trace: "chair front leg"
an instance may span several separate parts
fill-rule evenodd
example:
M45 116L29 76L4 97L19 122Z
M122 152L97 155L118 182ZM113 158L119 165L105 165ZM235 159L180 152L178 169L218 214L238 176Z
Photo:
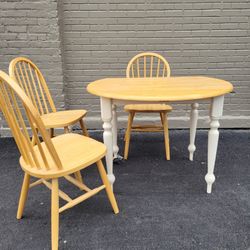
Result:
M30 175L26 173L25 173L22 186L21 193L20 195L18 208L17 215L17 219L21 219L22 217L23 212L27 198L29 188L30 180Z
M81 129L82 129L83 135L89 137L89 134L87 129L82 119L79 120L81 121L79 121Z
M170 153L169 138L169 133L168 126L167 113L164 112L162 116L163 116L163 121L164 135L165 143L166 159L169 160L170 160Z
M117 205L117 204L113 191L112 191L110 183L107 177L107 175L101 160L99 160L98 162L97 160L97 165L99 173L101 177L102 181L105 186L106 192L112 207L115 214L119 213L119 209Z
M124 155L124 159L127 159L128 157L129 147L130 141L131 131L133 120L135 113L136 112L131 112L133 111L129 112L129 114L127 128L125 136L125 144Z
M59 194L58 183L58 179L52 179L52 183L51 202L51 244L52 250L58 250L58 246L59 230Z

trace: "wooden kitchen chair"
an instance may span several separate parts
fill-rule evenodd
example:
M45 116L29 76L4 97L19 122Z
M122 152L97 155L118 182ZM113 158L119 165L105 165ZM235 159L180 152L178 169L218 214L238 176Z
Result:
M96 194L103 189L105 189L115 214L119 212L117 204L101 160L107 151L105 145L90 138L78 134L68 133L51 138L37 109L19 85L3 71L0 71L0 107L11 130L21 155L19 162L24 172L24 178L20 196L17 214L17 219L21 219L29 189L30 188L42 183L51 190L51 240L52 250L58 250L59 224L59 213L60 213L74 206ZM101 186L91 189L81 182L69 175L87 167L96 162L103 184ZM62 177L86 192L78 197L73 199L60 189L58 185L58 180ZM29 131L35 137L36 145L33 144L30 138ZM59 208L59 197L67 202ZM30 177L38 178L38 180L30 184Z
M17 57L10 62L9 68L9 72L10 76L14 79L25 92L32 102L40 114L43 122L46 128L50 130L51 137L54 137L54 128L64 128L64 132L67 133L69 132L69 126L79 122L84 136L89 136L85 125L83 121L83 117L87 114L87 110L75 110L57 111L45 80L41 72L35 64L30 60L26 58L22 57ZM80 182L82 179L81 174L82 173L78 172L74 174Z
M164 131L165 145L165 149L166 159L170 161L169 133L168 128L167 113L171 111L172 107L168 105L164 104L129 104L124 107L125 111L129 113L128 120L127 128L125 134L125 140L124 159L127 159L129 150L130 138L131 131L149 132L153 132ZM131 78L139 78L162 77L170 77L170 68L168 63L165 58L158 54L154 53L147 52L145 53L141 53L132 58L128 64L126 72L126 77ZM160 115L162 126L148 125L141 125L133 126L133 120L136 113L159 113Z

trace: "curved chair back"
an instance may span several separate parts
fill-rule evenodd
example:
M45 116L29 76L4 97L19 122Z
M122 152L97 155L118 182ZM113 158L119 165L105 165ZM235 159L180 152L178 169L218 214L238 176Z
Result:
M51 169L48 162L54 161L53 168L62 169L62 164L56 151L49 135L45 127L37 110L20 86L15 81L2 71L0 71L0 107L11 130L19 150L25 163L31 168L41 169L43 171L47 171ZM30 128L37 146L34 147L30 139L29 128ZM42 146L39 136L41 136L44 143Z
M14 79L25 92L30 99L41 115L46 114L52 112L56 112L56 109L54 103L47 85L45 80L41 72L35 64L30 60L26 58L22 57L17 57L10 62L9 69L9 73L10 77Z
M131 77L139 77L137 78L144 77L170 77L170 68L169 64L164 57L156 53L148 52L144 52L146 53L141 53L132 58L129 62L127 68L126 73L126 77L130 78Z

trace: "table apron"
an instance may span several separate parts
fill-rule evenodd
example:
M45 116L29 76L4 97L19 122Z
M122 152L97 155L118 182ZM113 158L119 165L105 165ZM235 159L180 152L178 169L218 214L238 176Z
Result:
M112 103L116 105L120 105L133 104L139 104L141 103L146 104L144 103L151 104L160 104L158 103L165 104L169 104L173 103L180 104L186 104L199 103L210 101L214 98L209 98L207 99L202 99L182 101L136 101L126 100L122 100L112 99Z

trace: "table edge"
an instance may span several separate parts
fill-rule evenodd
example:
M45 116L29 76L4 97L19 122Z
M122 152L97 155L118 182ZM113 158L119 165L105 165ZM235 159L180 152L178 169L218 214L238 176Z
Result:
M217 78L208 77L202 76L189 76L192 77L201 77L219 80L223 81L227 83L228 83L228 89L223 92L219 91L217 92L219 93L214 93L213 95L201 96L196 94L192 95L190 95L186 98L173 98L169 97L167 98L159 97L161 98L153 97L141 98L137 96L125 96L127 97L119 96L119 95L115 97L111 96L113 95L96 93L96 91L92 90L90 90L91 84L101 80L108 79L126 79L126 77L122 78L103 78L92 82L87 85L87 91L91 94L96 96L105 98L110 99L128 101L134 101L153 102L159 102L157 101L165 102L163 101L170 102L185 101L198 100L209 99L227 94L228 94L233 91L233 85L229 82L225 80Z

